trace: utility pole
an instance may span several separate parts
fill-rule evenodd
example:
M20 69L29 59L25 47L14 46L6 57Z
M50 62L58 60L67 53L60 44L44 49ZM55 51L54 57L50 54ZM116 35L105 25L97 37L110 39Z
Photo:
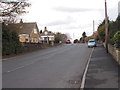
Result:
M94 36L95 28L95 23L93 19L93 34Z
M95 40L95 34L94 36L95 28L95 23L93 19L93 37Z
M74 42L74 32L73 34L73 44Z
M73 34L73 40L74 38L74 32Z
M108 54L108 22L107 9L107 4L106 0L105 1L105 41L106 51Z

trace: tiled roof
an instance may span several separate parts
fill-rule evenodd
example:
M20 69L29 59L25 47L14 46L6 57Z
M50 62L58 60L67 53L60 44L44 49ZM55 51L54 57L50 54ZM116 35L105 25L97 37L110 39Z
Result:
M18 33L19 34L31 34L31 33L35 27L36 29L37 27L38 32L39 32L36 22L32 22L34 23L23 23L9 24L7 25L8 29L11 29L9 30L14 31Z

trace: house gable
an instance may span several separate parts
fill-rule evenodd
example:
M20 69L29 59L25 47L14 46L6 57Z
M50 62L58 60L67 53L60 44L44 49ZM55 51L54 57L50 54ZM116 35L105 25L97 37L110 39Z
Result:
M33 22L33 23L16 23L16 24L9 24L7 25L8 29L10 29L11 31L16 32L19 35L19 38L23 38L21 40L23 40L23 42L25 42L25 40L27 40L28 38L27 39L25 38L25 35L29 35L29 40L28 41L32 42L31 41L34 42L34 39L35 39L35 42L39 42L40 38L42 38L40 36L39 30L37 26L36 22ZM24 39L23 39L24 38ZM20 41L21 42L21 41Z
M46 27L45 27L44 31L40 34L42 38L43 41L49 40L50 41L54 41L55 37L55 35L50 31L48 31Z

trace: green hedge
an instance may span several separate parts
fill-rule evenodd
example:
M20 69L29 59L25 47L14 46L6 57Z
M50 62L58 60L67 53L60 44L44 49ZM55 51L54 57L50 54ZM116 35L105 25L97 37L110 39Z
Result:
M120 48L120 31L119 31L117 32L116 32L113 38L114 42L115 42L115 46L118 48Z
M19 53L22 47L22 45L20 44L18 35L14 32L12 32L9 30L7 28L4 23L3 25L2 23L2 53L3 57L5 55L15 54Z

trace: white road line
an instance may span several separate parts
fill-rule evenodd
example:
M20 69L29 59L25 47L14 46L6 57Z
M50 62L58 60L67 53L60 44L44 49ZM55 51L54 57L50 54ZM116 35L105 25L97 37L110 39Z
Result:
M37 62L36 61L31 63L30 63L23 66L18 67L14 69L7 71L5 72L9 73L15 71L19 69L21 69L28 66L33 64Z
M80 89L81 90L83 90L84 89L86 76L88 69L89 64L92 56L92 54L94 50L94 47L92 50L89 58L87 64L83 75L81 84Z
M22 66L20 67L19 67L9 71L6 71L9 73L22 68L26 66Z

